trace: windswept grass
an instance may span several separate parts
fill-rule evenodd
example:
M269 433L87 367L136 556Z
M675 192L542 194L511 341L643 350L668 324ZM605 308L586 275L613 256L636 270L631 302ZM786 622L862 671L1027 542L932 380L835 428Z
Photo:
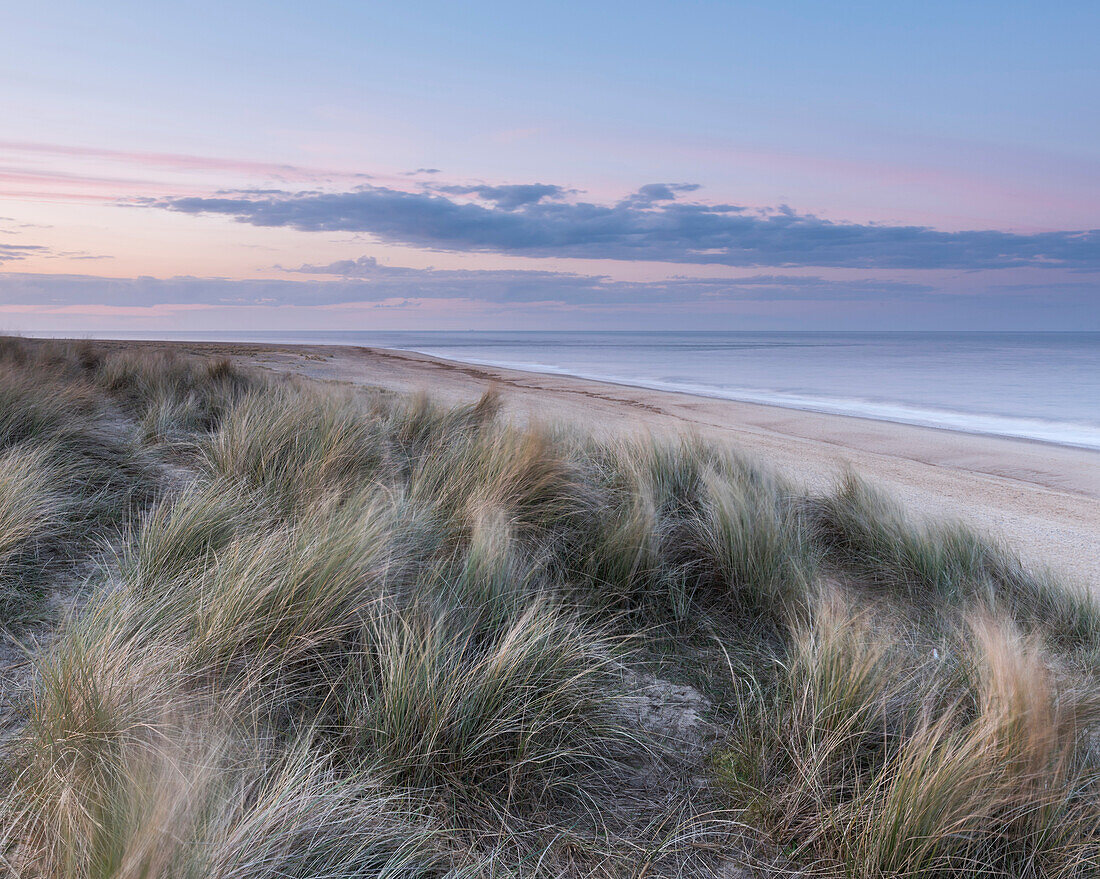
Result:
M288 512L319 500L328 493L347 491L371 480L386 463L386 445L378 430L353 398L315 396L288 389L270 389L248 393L227 411L220 424L201 445L201 463L211 474L233 481L239 481L267 493L275 503Z
M57 762L15 780L19 798L5 803L7 867L16 875L53 879L129 877L260 879L298 876L319 879L455 879L462 874L429 818L405 797L385 790L365 772L350 781L334 770L333 762L301 743L274 751L268 745L209 727L218 721L208 717L183 722L163 720L120 738L88 764L73 764L63 746L51 755Z
M99 352L92 346L81 351L80 362L97 386L107 391L134 415L138 421L145 442L170 443L186 439L195 432L208 430L216 426L225 411L256 383L256 379L240 370L225 358L206 360L178 356L170 351Z
M356 666L340 688L343 744L357 754L380 756L389 772L418 786L444 787L464 799L479 800L487 793L539 801L562 792L575 797L584 796L586 784L602 784L615 770L615 749L630 743L630 735L612 709L619 686L608 647L571 616L544 600L534 602L518 617L479 636L477 623L458 613L440 618L419 612L380 616L369 625L360 641Z
M124 687L156 692L160 680L171 676L196 689L230 693L237 712L278 733L309 724L353 763L377 761L396 779L425 788L445 784L471 801L487 790L523 790L526 797L566 787L579 794L583 774L608 770L629 735L614 715L617 669L613 644L554 597L537 569L526 569L512 556L509 538L483 535L464 557L422 564L426 549L408 538L419 529L408 506L384 491L368 499L317 506L308 520L286 521L272 509L265 517L257 495L226 496L220 484L152 510L121 567L122 580L75 626L54 670L49 716L64 718L88 713L66 704L94 678L97 688L121 674Z
M21 343L0 344L0 624L9 625L37 613L45 580L64 564L74 562L79 552L89 553L96 536L121 523L131 508L147 499L150 489L145 463L105 421L103 407L91 387L64 355L28 352Z
M518 557L509 532L497 522L482 525L464 556L420 573L404 600L381 602L361 633L349 676L339 689L344 743L364 756L382 754L394 773L420 786L446 786L460 796L479 797L487 792L507 792L507 797L542 799L562 791L573 797L585 795L585 785L604 784L616 771L616 753L639 744L624 726L616 701L623 691L615 643L556 598L541 569Z
M65 475L55 464L55 450L45 445L27 447L17 446L0 453L0 585L0 613L7 620L33 587L42 557L68 534L79 511L75 497L66 490Z
M692 440L669 444L634 440L599 449L595 457L598 504L591 514L588 537L579 550L583 572L598 597L613 608L637 612L652 625L683 624L698 616L701 609L716 609L768 626L796 610L812 579L816 557L795 509L793 489L738 457Z
M434 511L451 533L460 538L468 535L476 523L485 516L502 516L520 537L548 547L559 542L575 529L591 503L590 487L585 481L573 448L557 441L541 428L522 429L497 423L486 429L476 426L420 455L408 476L408 493L413 502Z
M500 411L500 401L496 392L490 389L475 403L450 407L441 406L422 393L400 401L387 412L380 413L386 422L385 432L392 437L395 446L404 460L406 473L427 454L463 440L492 425Z
M911 604L966 608L981 602L996 607L1027 627L1042 627L1047 635L1070 645L1100 646L1100 612L1094 599L1079 590L1054 582L1045 571L1028 571L1010 551L958 523L917 523L908 518L897 504L850 473L845 476L833 494L807 502L809 524L828 559L876 590L888 590Z
M88 388L78 385L74 386L63 383L48 373L41 375L26 371L0 366L0 448L24 443L48 441L63 442L78 451L87 438L85 428L95 410L95 400Z
M1096 874L1100 823L1100 764L1090 741L1100 717L1095 693L1082 693L1071 680L1059 679L1039 639L1022 636L1012 623L983 612L969 616L965 628L939 648L855 611L835 598L817 609L815 619L798 630L790 658L781 666L774 685L747 691L730 749L719 761L721 771L754 820L769 828L796 860L809 860L837 874L866 877L911 876L1087 876Z
M38 879L201 877L711 876L744 858L834 877L1094 876L1100 868L1100 671L1100 612L1093 600L1025 567L1007 550L959 525L915 521L854 476L816 497L727 450L696 439L595 441L572 429L508 422L495 395L452 409L418 398L332 392L239 369L232 363L137 350L0 341L0 596L3 614L23 613L56 561L88 555L86 537L121 528L100 589L41 657L25 728L6 756L0 854L12 875ZM697 681L709 695L660 677ZM153 504L149 473L163 475Z

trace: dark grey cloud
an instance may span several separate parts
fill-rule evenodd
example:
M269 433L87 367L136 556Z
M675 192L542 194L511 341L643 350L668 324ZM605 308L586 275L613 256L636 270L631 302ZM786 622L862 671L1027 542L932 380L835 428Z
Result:
M1100 230L1022 234L991 230L947 232L926 227L833 222L786 208L756 211L743 206L682 201L676 197L694 190L694 184L650 184L614 205L556 199L564 190L546 183L521 187L465 187L463 193L479 195L483 201L456 200L439 187L416 193L369 185L345 192L297 192L243 191L218 197L182 197L149 202L154 206L185 213L227 215L256 226L283 226L310 231L368 232L381 241L444 251L487 252L538 257L606 259L756 267L839 267L881 269L977 269L1028 266L1100 270Z
M397 271L412 272L417 271L409 268L386 266L378 262L377 258L370 256L363 256L356 259L346 259L322 265L313 265L309 264L294 268L290 268L279 265L274 267L280 270L310 274L337 275L345 277L364 278Z
M675 200L680 193L692 192L701 188L700 184L678 183L656 183L644 185L627 199L630 203L641 206L651 205L657 202Z
M85 251L64 251L41 245L17 245L0 242L0 264L21 260L31 257L42 257L48 259L65 258L79 260L92 260L113 259L110 255L91 254Z
M16 245L0 242L0 264L11 261L15 261L24 259L28 257L48 254L51 250L45 246L35 245Z
M557 185L536 183L534 184L504 185L449 185L433 187L433 191L450 194L473 194L484 200L494 203L499 209L511 211L528 205L532 205L548 198L562 198L569 191Z

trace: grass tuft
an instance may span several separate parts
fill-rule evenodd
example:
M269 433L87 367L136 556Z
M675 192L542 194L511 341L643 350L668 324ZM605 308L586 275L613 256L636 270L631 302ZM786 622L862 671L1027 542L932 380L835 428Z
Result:
M1056 678L1040 640L1021 635L1010 621L987 614L973 615L942 658L921 644L832 598L797 635L792 659L782 666L775 685L749 693L742 707L742 722L719 766L735 798L795 857L847 876L1086 876L1095 868L1095 833L1100 824L1100 767L1088 744L1098 719L1095 703Z
M318 501L323 494L352 488L372 479L386 463L386 448L376 428L364 416L358 405L350 398L315 396L284 390L248 393L229 408L217 429L201 445L201 465L211 474L261 490L286 512Z

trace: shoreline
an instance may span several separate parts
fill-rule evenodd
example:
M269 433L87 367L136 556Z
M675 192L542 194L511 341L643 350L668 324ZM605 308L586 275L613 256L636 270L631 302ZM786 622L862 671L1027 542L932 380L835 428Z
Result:
M1027 439L975 433L611 383L572 376L466 363L403 350L337 345L111 340L109 345L171 348L236 357L267 369L346 386L374 386L397 392L426 391L442 402L457 403L474 399L492 385L499 389L508 415L532 421L566 421L603 436L626 432L668 433L685 431L728 443L809 489L824 489L849 467L886 491L917 516L959 519L1009 544L1029 565L1047 566L1067 580L1100 591L1100 451Z
M1100 451L1100 423L1090 409L1078 407L1065 409L1019 406L1028 412L995 411L972 396L973 406L960 408L946 400L923 400L902 394L905 399L834 393L824 386L802 391L778 389L758 380L746 387L703 381L697 383L684 376L664 377L648 374L645 368L617 370L609 364L589 364L595 371L527 355L535 352L515 349L504 359L470 355L461 344L457 350L440 350L422 334L418 341L398 341L411 333L386 332L395 339L379 340L378 333L329 331L312 333L281 333L272 331L253 334L228 332L220 333L197 333L188 339L183 333L143 339L125 338L99 341L149 343L331 348L357 348L413 354L479 367L553 376L564 376L605 384L832 415L894 423L983 436L1011 438L1052 445ZM892 334L901 337L933 335L995 337L1013 334L997 333L930 334L901 332ZM1083 335L1074 333L1021 333L1026 336ZM1002 395L985 387L985 399L996 401ZM804 333L772 334L764 336L816 336ZM1042 396L1041 389L1034 387L1035 396ZM452 342L463 334L450 334ZM867 333L875 339L885 334ZM631 332L623 335L634 337L640 334ZM479 356L490 352L474 350Z
M1038 419L929 409L921 410L902 405L878 404L867 401L866 408L893 409L898 412L910 411L915 415L907 419L846 409L839 405L831 406L826 402L816 402L815 398L797 398L792 395L786 396L801 402L782 402L777 395L759 394L757 399L689 386L682 387L667 383L575 372L549 365L523 364L475 359L459 359L446 357L435 352L417 349L369 346L368 350L417 354L439 361L525 373L572 378L603 384L792 410L891 423L980 436L999 437L1056 446L1100 451L1100 443L1068 442L1024 433L1002 432L938 423L930 419L920 420L917 413L926 413L947 419L954 418L959 422L981 420L1021 424L1025 422L1041 425L1079 427L1075 422L1049 422Z
M784 391L766 387L733 387L722 384L694 383L682 378L667 381L655 376L579 371L575 368L537 360L484 359L435 349L423 339L411 346L372 339L353 339L354 335L375 336L379 334L332 331L309 333L281 333L272 331L255 334L228 332L222 333L198 333L189 339L182 334L148 338L113 338L87 337L98 341L143 343L326 348L354 348L412 354L478 367L544 375L569 377L597 383L825 414L922 427L981 436L1002 437L1052 445L1100 451L1100 421L1077 410L1077 420L1046 414L1019 414L971 409L894 399L831 394L821 389L806 392ZM1095 335L1100 339L1100 333L1019 333L1024 336ZM1005 336L1013 333L962 333L946 335L971 336ZM890 334L903 337L941 334L899 332ZM406 336L410 334L389 330L381 335ZM26 338L60 338L48 334L30 335ZM792 333L796 337L816 334ZM885 334L866 333L876 338ZM624 332L629 337L639 333Z

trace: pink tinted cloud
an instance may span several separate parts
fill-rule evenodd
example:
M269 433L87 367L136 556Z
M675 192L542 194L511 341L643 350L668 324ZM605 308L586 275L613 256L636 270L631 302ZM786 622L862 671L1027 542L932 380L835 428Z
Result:
M44 169L23 169L8 167L0 167L0 196L12 198L28 198L35 199L42 196L65 199L85 199L109 201L125 200L123 193L151 193L162 194L168 192L178 195L209 195L213 187L197 185L102 176Z
M0 304L0 314L78 315L88 317L147 317L169 316L184 312L208 311L227 306L193 303L160 303L148 306L116 306L90 303L59 306L24 304Z
M328 184L350 189L366 181L385 182L397 189L412 186L408 174L392 173L369 174L345 169L327 169L290 164L185 154L113 149L20 141L0 140L0 155L6 160L0 167L0 197L29 200L46 199L104 201L168 195L208 195L219 191L254 187L258 184L281 187L295 183L318 187ZM109 197L97 195L109 192Z
M333 177L367 180L371 175L343 170L310 168L289 164L183 154L112 149L19 141L0 140L0 151L37 155L103 159L131 164L179 170L198 170L275 177L290 180L310 180Z
M14 189L0 187L0 198L15 200L22 200L48 202L69 202L73 201L106 204L117 204L120 198L114 194L48 190Z

